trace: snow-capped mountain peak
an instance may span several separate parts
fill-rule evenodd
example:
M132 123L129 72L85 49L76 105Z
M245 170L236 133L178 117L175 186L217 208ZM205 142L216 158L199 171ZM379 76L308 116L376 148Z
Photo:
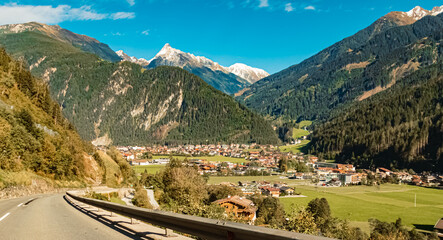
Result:
M234 64L229 67L225 67L216 62L212 61L212 60L202 56L196 56L193 54L184 52L178 49L174 48L167 42L158 53L151 59L149 61L142 58L138 59L136 57L132 57L120 50L115 53L124 60L152 68L163 65L185 68L186 67L207 68L215 72L220 71L226 74L233 74L241 78L243 82L251 84L269 75L267 72L261 69L251 67L241 63Z
M149 63L149 61L143 58L137 58L133 56L132 57L128 55L122 50L117 50L116 53L123 61L127 61L138 64L142 66L147 66Z
M422 8L423 7L418 6L414 7L414 8L407 12L406 13L408 16L414 18L416 20L418 20L429 14L429 11Z
M229 72L230 72L245 79L252 84L253 83L265 77L269 76L269 73L261 69L251 67L242 63L236 63L227 68Z
M157 53L156 57L161 56L170 56L180 54L182 54L185 53L177 49L170 47L172 46L168 43L166 43L161 50Z
M430 10L423 9L422 7L418 6L417 6L405 13L408 17L412 18L417 21L426 16L430 15L435 16L443 12L443 6L437 6Z

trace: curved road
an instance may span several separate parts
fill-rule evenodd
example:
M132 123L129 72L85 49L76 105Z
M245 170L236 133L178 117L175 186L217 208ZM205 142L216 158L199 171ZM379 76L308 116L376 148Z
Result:
M70 205L64 198L64 194L52 194L48 195L42 195L5 200L0 200L0 239L83 239L89 239L93 240L108 239L134 239L134 236L111 227L89 216Z

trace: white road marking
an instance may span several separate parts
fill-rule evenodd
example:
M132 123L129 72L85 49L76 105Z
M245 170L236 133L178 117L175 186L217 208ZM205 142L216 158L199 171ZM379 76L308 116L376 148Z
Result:
M23 205L23 203L20 203L20 204L16 206L19 207Z
M0 221L4 220L10 213L6 213L5 215L0 218Z

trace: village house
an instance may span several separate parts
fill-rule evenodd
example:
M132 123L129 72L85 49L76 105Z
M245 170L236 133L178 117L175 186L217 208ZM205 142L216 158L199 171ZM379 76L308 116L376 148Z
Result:
M278 188L269 187L265 186L266 187L260 187L260 188L262 192L262 194L267 195L269 196L278 198L280 195L280 189Z
M443 238L443 218L439 219L441 220L438 220L434 227L434 229L437 233L437 234L440 239Z
M294 195L294 189L290 187L286 186L284 186L280 188L281 195L282 194L287 195L289 196Z
M256 218L256 212L257 210L252 201L242 197L238 196L228 196L228 198L218 200L214 202L224 208L225 208L225 212L229 215L232 215L239 219L244 220L251 222L254 222Z
M382 178L386 178L386 177L391 175L392 171L389 170L385 168L377 168L376 170L376 174L377 174Z

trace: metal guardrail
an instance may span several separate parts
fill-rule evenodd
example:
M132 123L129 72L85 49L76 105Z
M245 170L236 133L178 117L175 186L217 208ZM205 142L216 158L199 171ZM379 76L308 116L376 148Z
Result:
M329 238L286 231L250 225L225 221L174 213L131 206L127 206L100 200L92 199L78 196L69 192L65 192L68 196L83 203L125 216L180 232L185 233L205 239L212 240L219 240L223 239L234 240L238 240L242 239L249 240L273 240L277 239L286 240L292 239L309 240L325 240Z

